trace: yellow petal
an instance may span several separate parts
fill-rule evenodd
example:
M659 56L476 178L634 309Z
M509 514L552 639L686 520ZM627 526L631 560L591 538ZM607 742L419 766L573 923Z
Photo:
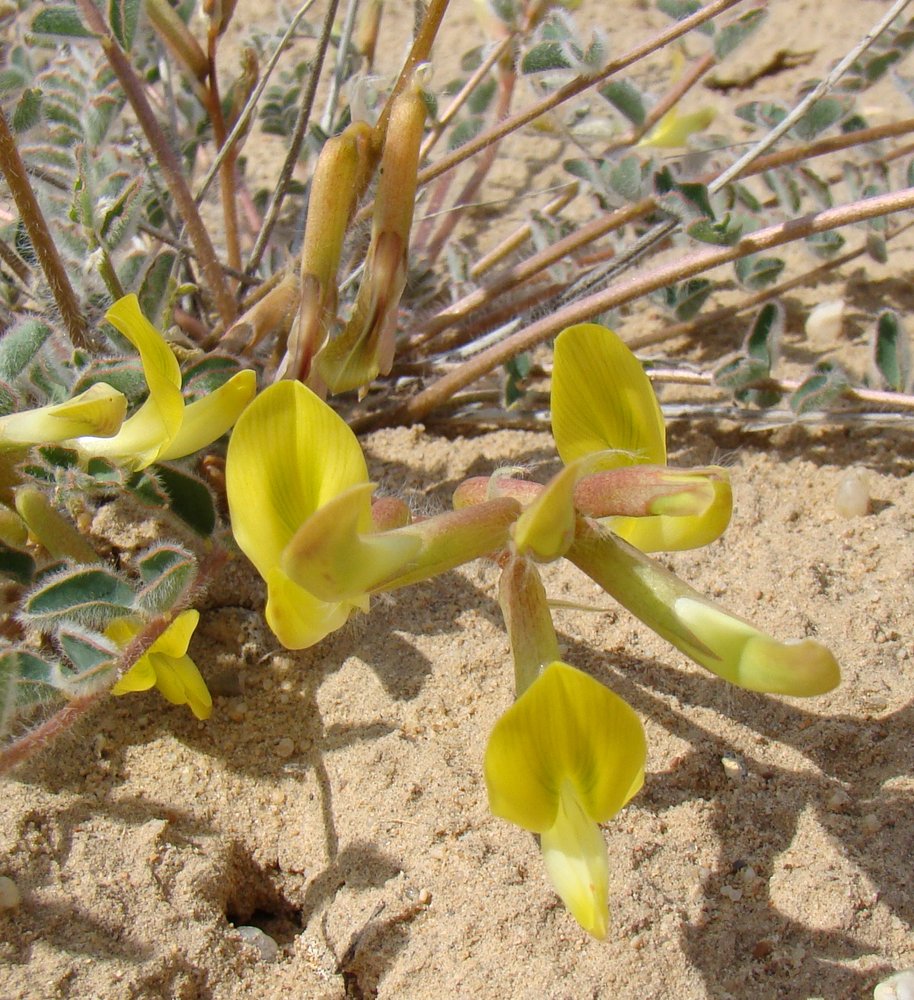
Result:
M297 381L281 381L267 388L243 411L234 428L227 453L226 483L233 533L238 544L266 580L279 565L285 548L304 522L323 505L356 484L367 482L367 467L356 437L343 420L325 403ZM359 516L358 529L367 533L371 527L370 506L366 503Z
M171 349L162 336L143 315L136 296L132 294L119 300L108 310L106 317L139 351L145 379L149 390L147 399L112 438L80 437L76 443L86 455L104 457L136 470L144 468L156 460L177 434L183 418L184 404L180 389L181 377L179 365Z
M665 431L661 410L649 381L639 362L614 332L597 324L581 324L567 329L556 338L551 400L553 433L558 451L565 465L592 452L608 450L619 452L614 465L641 464L666 464Z
M619 697L591 677L557 660L526 690L494 726L485 756L485 773L492 813L534 832L543 833L556 824L563 784L568 782L587 817L594 822L603 822L616 813L639 787L646 757L646 745L641 723L634 711Z
M56 442L91 433L103 437L111 437L121 426L126 410L126 397L107 383L98 383L64 403L49 405L0 417L0 449Z
M707 128L715 118L715 110L709 107L687 114L681 114L675 107L664 115L650 133L637 144L641 147L668 148L679 148L687 145L690 136Z
M518 553L529 553L541 562L553 561L564 555L573 540L576 517L574 502L574 488L586 470L587 457L566 466L550 480L536 498L521 514L513 526L512 537Z
M265 575L268 593L265 615L268 624L281 643L288 649L300 649L310 647L345 624L356 605L350 602L329 603L319 600L292 580L277 566ZM367 598L363 608L367 611Z
M566 781L560 790L558 811L554 825L541 835L541 845L546 868L555 889L573 916L588 933L601 940L605 939L608 928L608 883L609 873L606 846L598 825L587 816L576 796L572 785Z
M708 480L713 487L713 498L703 513L678 516L663 514L640 517L616 517L606 519L606 523L617 535L644 552L677 551L702 547L717 539L726 529L732 513L732 490L728 479L723 477Z
M180 613L157 638L150 648L149 652L161 653L173 657L179 657L186 654L191 637L199 621L199 611L191 609Z
M155 672L157 689L170 703L178 705L187 704L197 719L203 720L209 717L212 711L212 698L198 669L190 656L172 657L159 653L149 653L149 658Z
M256 390L256 373L251 370L242 370L234 375L221 386L208 395L184 407L182 420L179 430L168 446L158 454L157 461L167 461L193 454L217 440L231 428L241 413L254 397Z
M156 684L156 673L148 656L143 656L112 686L111 691L113 695L121 695L132 692L147 691Z

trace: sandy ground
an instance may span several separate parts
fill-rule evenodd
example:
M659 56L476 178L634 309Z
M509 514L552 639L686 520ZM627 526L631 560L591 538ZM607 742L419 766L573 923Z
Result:
M481 769L488 732L512 699L512 671L494 592L495 569L481 563L392 596L315 648L297 654L279 650L259 616L261 584L240 556L208 595L191 651L217 695L213 717L204 724L153 694L112 700L3 785L0 869L23 893L19 908L0 913L0 995L7 998L179 998L187 1000L474 997L497 998L864 998L891 971L914 965L914 777L911 748L914 700L912 441L909 426L796 425L760 431L720 419L672 422L669 431L672 464L727 463L732 473L736 511L727 535L706 550L667 557L686 580L782 639L815 635L836 652L845 680L835 693L808 701L759 696L729 687L688 662L568 566L548 570L550 595L609 610L555 613L565 657L623 695L642 715L650 746L645 789L605 830L611 865L611 928L606 942L589 939L564 910L549 885L533 837L489 816ZM550 435L516 430L451 441L416 428L379 432L365 440L373 477L422 512L444 509L457 482L506 464L525 464L541 479L557 467ZM858 369L864 366L866 318L885 304L903 303L905 273L896 254L886 268L868 262L790 300L787 357L809 361L803 314L818 299L846 296L850 319L830 350ZM758 87L786 92L840 54L884 8L882 2L831 3L834 22L824 25L812 4L773 3L767 44L783 45L788 23L816 64ZM833 502L841 477L853 467L867 476L873 504L865 516L842 518ZM280 945L274 962L241 939L241 925L259 925ZM632 3L624 30L634 38L663 23L660 16ZM738 345L739 333L724 330L694 353ZM96 527L122 536L127 527L108 515Z

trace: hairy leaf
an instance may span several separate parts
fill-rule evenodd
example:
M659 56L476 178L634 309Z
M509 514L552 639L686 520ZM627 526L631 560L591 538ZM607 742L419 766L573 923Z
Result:
M725 25L716 35L714 39L714 51L718 61L722 60L746 40L763 23L767 16L766 10L760 7L747 11L738 18Z
M897 392L905 392L910 384L911 378L911 354L910 341L896 314L891 311L884 311L879 316L875 327L873 339L873 363L883 382L891 390Z
M22 604L20 615L25 622L46 629L65 622L92 624L102 626L113 619L130 613L134 599L133 589L115 573L108 569L95 566L64 570L53 574L27 595Z
M798 416L811 412L828 408L841 397L849 383L847 376L839 366L831 362L820 362L790 398L790 407Z
M36 14L31 26L33 33L41 34L59 35L73 37L91 38L93 34L83 23L75 7L70 4L52 4L45 7Z
M646 110L642 94L633 84L625 80L612 80L600 89L599 93L635 126L642 127L646 118Z

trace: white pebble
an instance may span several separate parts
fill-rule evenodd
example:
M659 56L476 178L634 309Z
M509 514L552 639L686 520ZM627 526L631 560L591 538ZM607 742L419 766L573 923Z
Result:
M244 942L259 950L260 959L265 962L274 962L278 956L279 950L277 942L257 926L240 926L235 929Z
M896 973L876 986L873 994L874 1000L914 1000L914 967Z
M283 758L290 758L294 752L295 748L294 742L291 738L285 737L279 740L275 747L275 752L278 757Z
M859 470L851 468L845 471L840 480L835 497L835 508L840 515L847 518L863 516L869 513L871 508L871 501L869 487L866 475Z
M21 894L15 882L7 876L0 876L0 909L13 909L19 906L21 899Z
M743 895L742 890L727 885L723 885L720 890L720 894L734 902L740 901Z
M806 319L805 332L812 339L834 344L842 328L845 303L843 299L824 301L814 308Z

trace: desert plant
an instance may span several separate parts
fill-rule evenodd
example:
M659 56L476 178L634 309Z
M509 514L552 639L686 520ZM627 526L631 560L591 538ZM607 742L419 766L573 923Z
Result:
M560 660L537 564L567 557L663 636L727 680L758 691L816 695L838 682L835 660L812 639L785 647L707 602L643 552L707 544L726 527L731 495L722 469L668 470L662 415L641 365L598 319L617 325L619 307L649 295L668 320L636 345L660 344L754 310L734 355L694 373L675 356L651 362L652 379L706 385L742 408L837 413L914 405L906 337L893 311L874 318L868 385L824 359L799 379L778 373L783 291L862 254L885 260L899 231L892 214L914 205L907 145L888 146L914 129L914 119L870 127L857 97L898 70L914 39L897 2L824 79L781 101L736 108L752 145L736 159L733 134L704 107L684 111L697 85L763 22L764 6L659 0L670 25L627 53L610 55L611 35L580 29L571 3L491 0L444 108L429 68L448 0L430 0L396 79L371 81L381 3L352 4L339 26L335 1L317 24L305 2L281 35L254 34L234 57L223 54L234 5L205 3L199 28L190 3L77 0L11 14L0 86L0 169L16 212L0 228L0 471L0 569L6 581L1 681L6 767L19 761L105 696L154 686L205 718L209 695L186 650L198 614L191 607L217 567L240 547L266 581L268 624L289 649L311 645L368 607L371 595L426 579L476 557L493 556L502 566L501 601L515 661L517 701L494 731L486 765L493 811L540 834L552 879L577 919L595 935L606 933L605 874L597 828L637 790L644 750L639 721L616 697ZM460 486L452 512L415 522L402 502L376 501L354 431L416 419L461 429L541 415L536 378L550 374L553 434L566 468L544 487L502 470ZM468 214L510 134L534 126L579 148L521 225L480 256L470 247ZM263 132L287 136L287 157L272 191L250 191L243 153L257 116ZM157 523L152 542L121 552L94 523L99 508L112 504ZM666 94L648 93L638 62L667 51L672 72ZM709 311L730 263L739 301ZM560 333L551 370L529 352ZM778 248L803 242L816 264L797 263ZM591 205L592 220L580 226L567 211L577 201ZM547 747L529 774L521 766L530 743ZM319 123L314 110L323 75L330 91ZM522 80L538 97L517 111ZM863 227L852 249L838 228ZM226 458L218 441L235 425Z

